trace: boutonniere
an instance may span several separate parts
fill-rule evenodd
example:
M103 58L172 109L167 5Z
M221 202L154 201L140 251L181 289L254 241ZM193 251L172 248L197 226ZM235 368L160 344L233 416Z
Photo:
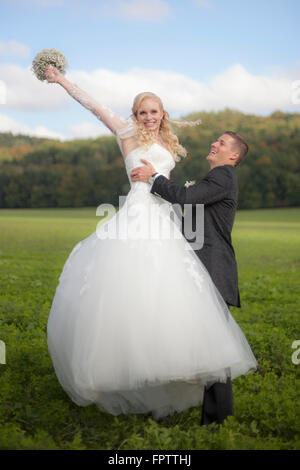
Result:
M196 182L195 180L191 181L186 181L184 186L187 188L190 186L194 185Z

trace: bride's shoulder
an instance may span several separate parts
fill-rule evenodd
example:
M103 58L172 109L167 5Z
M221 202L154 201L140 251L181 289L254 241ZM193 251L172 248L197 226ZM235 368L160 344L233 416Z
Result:
M138 136L137 138L138 131L137 126L134 120L131 117L127 119L123 119L122 126L117 129L116 134L117 139L119 146L124 158L126 158L129 153L135 149L138 145Z
M123 119L123 122L121 127L117 129L116 134L118 138L118 139L123 140L130 139L128 138L136 137L138 132L137 126L135 121L131 118L131 117L127 119Z

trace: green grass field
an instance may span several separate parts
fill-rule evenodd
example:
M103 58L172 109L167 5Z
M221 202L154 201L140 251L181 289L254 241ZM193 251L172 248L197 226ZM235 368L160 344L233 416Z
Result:
M61 270L68 255L75 244L95 231L99 219L94 208L80 209L48 209L0 210L0 266L1 286L0 315L0 339L6 343L6 364L0 364L0 449L186 449L300 449L300 364L293 364L292 354L296 352L292 347L293 342L300 339L299 301L300 297L300 208L242 211L237 212L233 239L238 262L242 309L232 309L232 313L246 335L259 364L258 371L233 381L235 414L213 433L207 428L200 426L201 408L197 407L156 422L143 415L135 415L114 417L100 411L94 406L83 408L72 403L57 381L47 349L46 336L47 319Z

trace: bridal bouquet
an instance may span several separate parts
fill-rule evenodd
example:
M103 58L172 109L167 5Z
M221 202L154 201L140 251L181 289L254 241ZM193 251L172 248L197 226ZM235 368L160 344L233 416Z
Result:
M38 53L35 57L32 64L32 70L38 79L42 81L46 79L45 72L47 67L52 66L58 69L61 73L65 74L66 69L67 65L67 61L64 55L59 51L55 49L44 49Z

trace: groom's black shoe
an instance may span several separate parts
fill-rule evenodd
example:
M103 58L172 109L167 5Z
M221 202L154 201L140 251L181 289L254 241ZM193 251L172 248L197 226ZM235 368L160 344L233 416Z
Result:
M222 424L225 419L229 416L233 416L233 404L232 383L230 378L228 378L226 383L217 382L209 387L205 387L203 404L202 407L202 412L201 425L208 425L212 423Z
M205 387L203 400L202 411L201 425L208 425L212 423L222 424L225 419L229 416L233 416L234 412L233 407L233 401L232 382L230 377L228 377L226 383L218 382L215 383L209 387ZM230 375L230 370L229 367L226 371L228 375ZM230 311L230 305L226 302L228 308ZM227 311L227 320L229 319L229 315Z

